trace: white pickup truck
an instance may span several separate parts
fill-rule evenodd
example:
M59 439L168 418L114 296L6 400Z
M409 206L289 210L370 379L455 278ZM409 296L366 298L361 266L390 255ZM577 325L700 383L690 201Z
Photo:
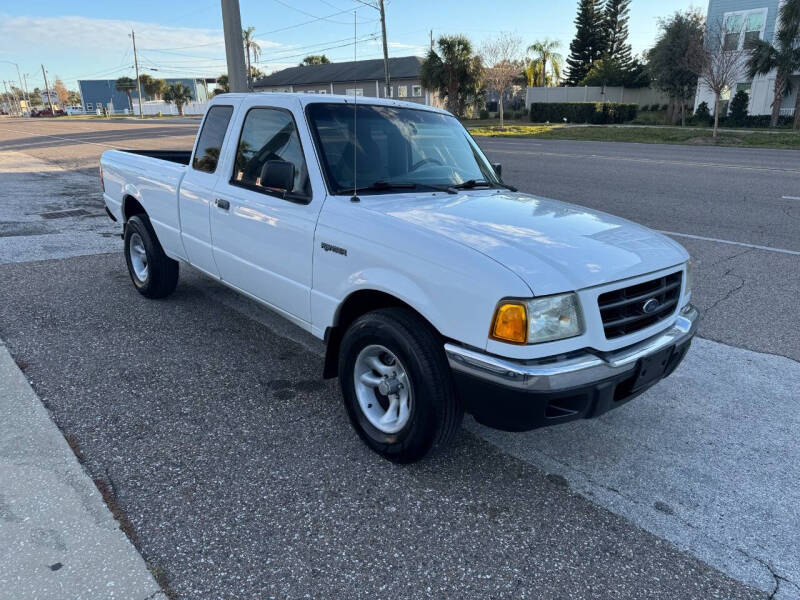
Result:
M626 402L671 373L687 353L699 316L690 303L691 273L688 253L675 241L634 223L586 208L522 193L502 182L500 165L492 165L458 120L443 110L393 100L294 94L224 94L211 101L192 152L105 151L100 162L108 216L122 225L125 257L133 284L146 298L164 298L176 288L180 263L190 266L274 310L327 343L324 377L338 376L347 413L358 434L374 450L395 462L411 462L446 444L458 430L465 410L483 424L515 432L599 415Z

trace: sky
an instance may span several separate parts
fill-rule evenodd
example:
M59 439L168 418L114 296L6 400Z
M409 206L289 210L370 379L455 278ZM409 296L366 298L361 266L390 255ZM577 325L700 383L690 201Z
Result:
M134 75L130 30L135 31L141 72L157 77L215 76L226 71L219 0L106 0L102 2L65 2L61 0L31 0L0 5L0 80L18 82L15 62L27 79L28 88L43 87L41 64L45 66L50 84L59 76L69 89L77 89L77 79L112 79ZM429 47L431 29L435 38L447 34L466 34L478 49L482 42L502 32L515 33L526 45L543 38L557 39L562 43L561 53L566 57L575 29L576 0L386 0L387 30L390 56L423 55ZM262 56L257 66L266 73L298 64L305 55L324 53L334 62L354 59L354 48L358 59L381 58L379 11L359 0L240 0L242 27L254 26ZM651 46L657 32L657 19L691 7L706 9L706 0L633 0L631 6L630 41L637 55Z

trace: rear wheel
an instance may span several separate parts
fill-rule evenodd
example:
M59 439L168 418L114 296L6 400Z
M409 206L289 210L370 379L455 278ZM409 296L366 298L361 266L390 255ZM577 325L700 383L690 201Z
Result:
M440 341L427 323L408 309L390 308L369 313L356 320L345 333L340 347L339 376L346 409L353 426L367 445L387 459L397 462L412 462L420 459L430 452L446 446L457 435L463 415L463 408L455 393L451 374Z
M124 241L124 251L127 265L131 279L139 292L146 297L155 299L166 297L173 292L177 284L179 272L179 264L165 254L146 215L140 214L131 217L126 223Z

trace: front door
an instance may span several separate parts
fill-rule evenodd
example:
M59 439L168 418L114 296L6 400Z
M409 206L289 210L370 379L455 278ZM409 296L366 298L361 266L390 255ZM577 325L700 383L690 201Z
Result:
M247 112L240 132L231 178L220 177L211 209L211 231L214 247L214 257L222 279L243 291L267 303L300 322L310 323L310 300L313 242L319 203L312 203L312 190L302 146L291 111L282 108L254 107Z

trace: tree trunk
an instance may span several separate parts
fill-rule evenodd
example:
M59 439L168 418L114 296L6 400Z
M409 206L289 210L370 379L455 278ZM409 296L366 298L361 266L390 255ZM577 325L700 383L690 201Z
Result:
M681 126L684 127L686 126L685 110L686 104L685 100L681 97L680 115L681 113Z
M501 130L504 126L504 120L503 101L503 97L502 90L500 90L499 97L499 108L500 126Z
M250 47L249 42L246 46L247 54L247 76L248 90L252 90L252 86L251 75L252 73L250 59Z
M178 103L178 110L179 116L183 116L184 114L184 107L182 103Z
M720 93L717 92L715 95L715 111L714 116L713 139L717 141L718 133L718 129L720 106Z
M546 87L547 85L546 72L546 65L547 61L545 57L542 57L542 68L541 77L542 87Z
M780 114L781 104L785 89L785 82L783 76L779 74L776 77L774 88L774 96L772 106L772 110L770 123L770 127L773 128L777 126L778 120Z
M796 95L796 100L794 113L794 117L793 130L800 130L800 89L798 89Z

